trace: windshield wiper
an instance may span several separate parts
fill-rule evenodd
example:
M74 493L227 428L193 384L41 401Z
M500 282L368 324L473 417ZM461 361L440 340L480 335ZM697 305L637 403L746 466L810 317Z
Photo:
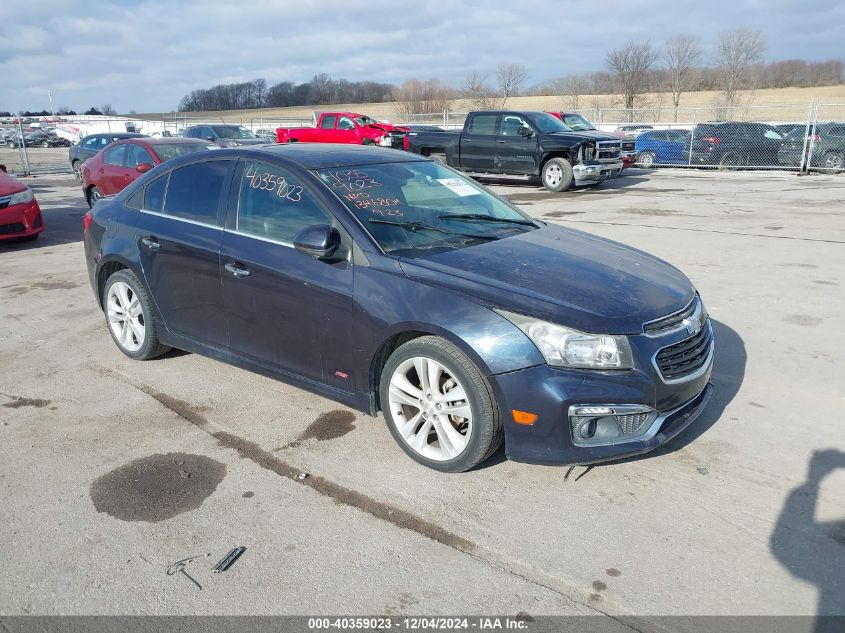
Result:
M441 219L457 219L475 221L487 221L520 225L525 226L530 226L536 228L536 224L529 220L501 218L476 213L470 214L446 213L437 216Z
M398 221L383 220L371 217L368 221L372 223L398 226L406 229L412 232L416 232L420 230L433 230L444 234L456 236L465 237L476 239L495 240L500 238L497 236L478 234L473 234L456 232L430 225L417 221Z

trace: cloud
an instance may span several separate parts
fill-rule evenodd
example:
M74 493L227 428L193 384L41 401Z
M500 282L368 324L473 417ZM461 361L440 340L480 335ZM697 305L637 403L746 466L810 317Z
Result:
M0 74L4 79L0 110L48 109L47 90L52 90L55 105L69 105L77 110L110 102L118 111L168 111L189 91L219 83L264 77L271 84L282 81L302 82L323 71L336 78L400 83L409 77L437 77L456 84L471 70L492 70L501 62L518 62L528 67L531 83L544 81L564 74L603 69L606 50L630 40L649 40L658 45L669 35L692 32L712 46L720 31L743 25L762 29L770 43L766 58L818 60L839 57L845 34L845 4L823 0L800 5L784 0L720 0L691 4L660 0L619 2L600 12L591 3L424 1L410 5L382 0L356 4L336 0L238 3L191 0L66 0L36 0L19 9L20 3L2 3L0 22L6 26L0 45Z

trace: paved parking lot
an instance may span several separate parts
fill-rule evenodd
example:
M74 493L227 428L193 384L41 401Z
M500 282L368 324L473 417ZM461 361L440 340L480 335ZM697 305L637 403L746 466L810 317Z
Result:
M30 180L45 211L47 230L35 244L0 245L0 488L2 492L0 614L86 614L456 613L549 614L845 614L845 327L845 176L635 171L604 186L555 195L533 186L493 186L534 216L637 246L678 265L697 285L713 318L716 337L715 396L704 415L684 434L655 454L589 469L533 466L505 461L501 453L472 473L447 476L416 465L394 444L381 418L371 418L304 391L193 354L175 353L141 364L124 357L111 341L88 284L81 242L81 217L86 209L77 184L69 175ZM248 549L228 572L212 575L212 566L237 544ZM185 569L199 586L182 573L166 574L168 564L193 556Z

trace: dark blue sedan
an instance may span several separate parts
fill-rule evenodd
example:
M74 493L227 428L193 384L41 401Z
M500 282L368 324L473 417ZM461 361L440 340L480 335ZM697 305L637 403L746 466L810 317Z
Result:
M665 129L644 132L636 138L635 147L637 154L637 165L644 167L650 167L658 165L689 165L689 149L690 131L682 129Z
M462 174L420 156L384 148L340 145L300 144L228 149L176 159L156 167L114 197L101 199L84 219L86 258L92 286L118 349L135 360L151 359L175 346L282 379L375 416L381 410L396 441L414 460L441 471L465 471L490 457L504 441L509 458L538 463L585 464L646 452L675 436L695 419L709 400L714 337L704 306L688 278L666 262L616 242L534 220Z

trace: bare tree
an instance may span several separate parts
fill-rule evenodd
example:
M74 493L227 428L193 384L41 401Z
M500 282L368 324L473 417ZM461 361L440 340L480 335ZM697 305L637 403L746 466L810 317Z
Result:
M608 51L606 57L606 62L608 69L615 79L625 107L628 111L628 121L633 121L633 109L636 104L638 97L648 90L649 72L657 60L658 54L651 46L649 42L640 43L634 42L628 42L620 48Z
M766 47L765 38L760 31L743 28L721 33L717 47L716 58L716 68L718 75L725 106L731 106L735 104L738 92L751 86L751 71L761 60Z
M593 94L593 81L591 75L586 73L577 73L565 76L555 81L554 84L555 92L563 96L565 105L568 108L576 111L580 110L582 105L580 98Z
M475 71L466 76L461 87L461 92L464 97L472 102L473 106L479 109L495 109L499 107L499 103L494 91L487 82L487 74Z
M103 115L106 115L113 116L117 114L113 107L109 104L104 104L100 109Z
M436 79L421 81L417 79L411 79L406 81L398 88L393 91L392 98L396 102L395 109L398 114L408 115L415 114L440 114L451 108L454 98L454 90L449 86Z
M496 78L500 93L502 96L501 107L504 107L508 99L512 96L518 95L520 90L527 79L528 72L525 66L519 64L503 63L498 66L496 73Z
M674 108L674 122L678 120L678 111L681 95L689 89L690 80L702 55L702 51L700 41L697 37L688 35L679 35L666 40L663 54L663 58L666 68L666 77Z

